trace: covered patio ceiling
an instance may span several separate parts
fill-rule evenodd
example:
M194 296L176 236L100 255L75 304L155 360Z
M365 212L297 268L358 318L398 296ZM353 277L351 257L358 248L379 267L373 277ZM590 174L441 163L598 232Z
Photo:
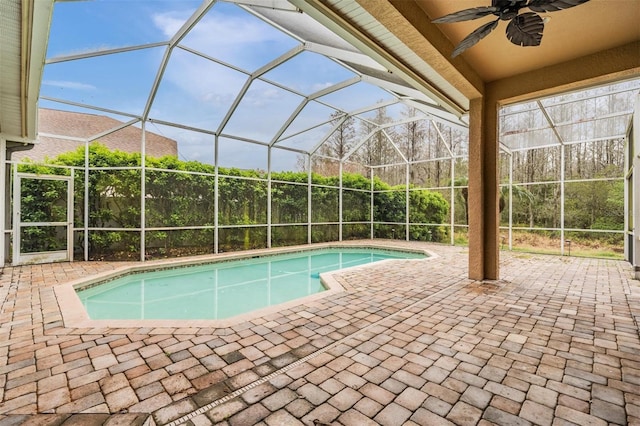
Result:
M423 83L436 89L460 110L468 111L468 100L482 96L491 86L499 91L500 100L506 102L526 100L638 76L640 71L640 9L636 0L592 0L577 7L545 14L550 20L545 27L542 43L539 47L521 47L511 44L504 35L504 21L487 37L455 59L450 58L454 47L469 33L493 18L487 17L471 21L445 24L432 24L432 20L446 14L468 8L491 5L489 0L451 0L445 1L423 0L293 0L299 7L327 24L337 26L350 37L361 40L370 50L379 51L392 68L421 79Z
M493 32L479 43L465 52L463 59L479 74L483 81L489 82L555 65L564 62L629 44L640 39L640 8L636 0L592 0L573 8L540 14L548 21L545 26L541 45L536 47L520 47L509 42L505 34L506 22L502 21ZM415 0L417 4L431 20L466 8L486 6L491 2L487 0L451 0L447 1ZM495 19L494 15L479 19L449 24L439 24L437 27L454 46L480 25Z

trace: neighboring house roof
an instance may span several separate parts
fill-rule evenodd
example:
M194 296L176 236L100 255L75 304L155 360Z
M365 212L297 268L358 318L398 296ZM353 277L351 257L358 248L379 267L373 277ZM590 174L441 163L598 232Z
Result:
M38 116L38 137L32 149L13 153L11 160L20 160L27 157L33 161L41 161L47 158L53 158L64 152L73 151L84 144L80 139L87 139L122 125L122 122L107 116L56 110L40 108ZM95 139L110 149L132 153L141 151L141 142L142 132L139 127L128 126L122 129L99 138ZM161 157L167 155L177 156L177 142L172 139L147 131L145 152L150 157Z

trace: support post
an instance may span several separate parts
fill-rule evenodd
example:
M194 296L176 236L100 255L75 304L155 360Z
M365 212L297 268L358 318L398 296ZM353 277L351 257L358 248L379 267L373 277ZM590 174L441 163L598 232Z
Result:
M307 167L307 245L312 243L312 206L312 192L313 194L312 184L311 155L307 155L305 159Z
M344 190L343 185L343 160L341 159L339 163L339 201L338 205L339 211L339 241L343 241L343 228L344 224L343 219L343 194Z
M408 241L410 240L410 196L411 194L409 189L410 181L410 170L411 164L407 163L405 167L406 168L405 173L405 190L406 204L405 209L406 207L405 218L405 240Z
M486 97L470 100L469 153L469 278L475 280L498 279L499 275L499 183L498 174L497 101L488 101Z
M15 195L20 193L20 185L18 177L18 165L16 164L12 169L12 176L13 180L12 184L13 188L13 195L14 199L12 212L13 220L12 232L13 236L12 245L12 264L16 267L19 263L19 254L20 250L19 235L20 229L19 225L20 219L21 197Z
M142 135L141 136L141 191L140 198L141 205L140 207L141 213L140 252L140 260L144 262L146 259L146 124L144 120L141 124Z
M214 207L214 214L213 221L214 225L213 242L213 250L215 254L219 253L219 138L217 133L214 138Z
M455 159L453 156L451 159L451 168L450 181L451 179L450 188L450 244L452 247L455 243L455 181Z
M508 231L509 239L509 250L512 251L513 249L513 154L511 151L509 154L509 233Z
M375 208L374 204L375 200L374 187L374 168L370 166L370 223L370 239L374 239L374 208Z
M6 162L7 158L7 154L6 139L0 137L0 194L4 194L0 200L2 204L0 207L0 211L3 216L0 219L0 235L1 239L0 244L0 268L4 266L6 261L6 254L9 252L7 243L8 239L6 234L7 224L6 218L10 216L10 209L7 207L10 206L10 198L7 202L7 188L8 176L6 172L7 166Z
M271 169L271 163L272 147L269 145L267 153L268 158L267 159L267 239L266 243L268 248L272 248L272 192Z
M90 171L89 167L90 165L89 152L90 154L89 146L89 142L88 140L84 142L84 194L83 227L84 255L84 261L89 261L89 220L90 214L89 210L90 202L89 198L90 192L90 187L89 189L90 182L89 175Z
M565 146L563 143L560 147L561 151L560 160L561 161L560 168L560 229L560 252L561 256L564 256L565 248L565 154Z

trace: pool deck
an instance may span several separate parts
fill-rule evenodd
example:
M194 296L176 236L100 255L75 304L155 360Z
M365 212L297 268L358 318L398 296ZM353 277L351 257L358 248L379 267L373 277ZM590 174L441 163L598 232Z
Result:
M11 425L269 425L583 425L640 425L640 281L633 280L630 264L620 261L501 252L501 281L478 282L467 279L467 252L465 248L419 243L375 241L382 244L430 250L439 256L423 261L384 262L346 271L335 277L346 290L220 328L145 323L145 327L75 327L64 324L54 286L121 268L125 262L79 262L3 268L0 277L0 426Z

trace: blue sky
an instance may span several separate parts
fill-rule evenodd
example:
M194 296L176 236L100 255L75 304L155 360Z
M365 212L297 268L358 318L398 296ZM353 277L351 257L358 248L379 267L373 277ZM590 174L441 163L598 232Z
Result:
M249 74L298 45L298 41L262 21L233 4L218 2L182 41L180 45L232 65L227 67L182 49L174 49L150 110L149 117L216 132ZM98 0L83 2L56 2L47 55L48 59L137 45L143 45L168 41L200 5L200 1L180 0ZM166 48L162 46L128 52L49 64L45 68L41 95L140 116L143 112ZM222 133L268 142L304 98L265 82L255 81L239 105L237 111L225 127ZM305 52L268 73L263 77L292 88L306 95L352 77L353 73L326 58L311 52ZM211 163L213 159L213 136L166 126L150 125L150 130L178 140L180 158ZM353 110L391 96L364 82L322 98L341 109ZM227 140L221 150L221 163L241 167L266 167L266 159L256 158L264 150L256 145ZM291 134L328 119L331 109L312 101L285 134ZM313 146L316 138L328 129L324 126L313 131L311 135L293 138L285 145L303 148ZM291 169L295 163L295 155L281 155L274 161L274 169ZM81 109L41 100L42 107ZM127 122L129 117L113 116Z

